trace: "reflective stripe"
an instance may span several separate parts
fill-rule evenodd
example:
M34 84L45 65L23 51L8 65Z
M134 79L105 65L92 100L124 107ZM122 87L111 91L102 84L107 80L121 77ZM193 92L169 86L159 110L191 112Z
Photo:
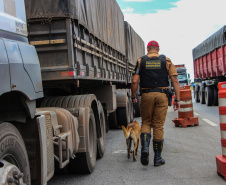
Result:
M226 131L221 130L221 137L222 139L226 139Z
M220 123L226 123L226 115L219 115Z
M183 105L192 104L192 100L188 100L190 101L180 101L180 104Z
M226 156L226 147L222 147L222 155L225 156Z
M186 112L193 111L193 108L191 107L189 108L181 108L177 111L182 112Z
M226 106L226 98L219 98L219 106Z

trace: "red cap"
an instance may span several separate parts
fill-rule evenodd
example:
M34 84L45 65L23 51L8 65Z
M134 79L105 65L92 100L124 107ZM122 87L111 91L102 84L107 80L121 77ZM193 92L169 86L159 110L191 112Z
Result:
M154 46L159 47L159 46L158 42L157 42L153 40L149 42L147 46L147 47L152 46Z

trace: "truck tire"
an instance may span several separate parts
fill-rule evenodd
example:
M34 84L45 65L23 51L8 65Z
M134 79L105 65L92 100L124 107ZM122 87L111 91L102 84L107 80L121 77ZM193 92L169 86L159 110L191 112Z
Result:
M88 148L88 151L83 153L78 153L76 154L76 158L71 161L70 165L70 169L72 173L77 173L88 174L92 173L96 163L97 153L97 141L96 126L94 114L92 109L90 110L89 125L89 140L87 148Z
M213 87L213 104L214 106L218 106L218 88L217 87Z
M110 113L108 117L109 127L111 129L117 129L118 128L117 113L115 110L114 112Z
M120 127L122 125L126 127L127 127L127 126L130 121L130 117L129 112L127 107L121 107L117 108L118 125L119 123Z
M102 134L100 138L97 139L97 157L98 159L103 157L104 156L105 148L105 144L106 132L105 117L104 111L102 106L100 102L98 106L99 114L100 126L101 130L101 134Z
M208 86L209 87L206 87L205 91L205 95L206 105L208 106L212 106L213 102L213 91L212 87Z
M16 127L9 123L4 122L0 124L0 163L3 164L1 161L4 160L11 164L15 165L19 169L19 173L23 173L24 177L23 176L23 181L26 185L30 185L31 183L30 170L28 157L25 145L21 135L17 129ZM15 179L15 176L11 178ZM0 177L0 178L4 178L2 177Z
M131 115L130 102L129 98L127 96L127 102L126 107L118 107L117 110L118 126L119 125L121 126L122 125L126 127L127 127L128 123L130 123L131 119Z
M201 104L205 104L205 92L199 91L200 102Z
M131 99L129 98L128 99L129 114L130 116L129 122L132 122L133 120L135 115L133 103Z
M200 102L200 100L199 91L196 91L194 92L195 96L195 101L196 103Z

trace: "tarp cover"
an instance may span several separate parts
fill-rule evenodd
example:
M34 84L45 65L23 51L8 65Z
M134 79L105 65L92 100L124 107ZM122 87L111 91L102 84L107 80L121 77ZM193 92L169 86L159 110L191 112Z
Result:
M215 49L220 47L226 44L226 26L225 26L219 30L211 36L196 47L194 48L192 52L193 52L193 60L195 60L200 57L207 54Z
M141 38L134 30L129 23L125 21L125 28L126 46L126 58L130 61L128 62L134 65L135 65L137 61L141 56L145 55L145 49L144 42Z
M79 23L88 29L90 33L91 33L101 40L115 49L119 51L123 54L125 54L125 50L124 25L124 17L116 1L117 0L25 0L26 8L27 19L40 18L61 18L59 17L77 19Z

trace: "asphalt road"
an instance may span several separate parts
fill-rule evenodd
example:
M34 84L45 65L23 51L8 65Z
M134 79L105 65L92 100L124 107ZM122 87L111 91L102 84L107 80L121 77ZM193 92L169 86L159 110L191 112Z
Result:
M167 161L165 165L158 167L153 167L153 156L152 145L150 145L150 162L148 166L142 166L140 162L140 146L137 158L138 159L135 163L132 159L127 159L126 148L126 143L121 129L115 130L110 130L106 137L106 147L105 156L97 162L94 172L89 175L76 175L72 174L56 175L53 178L48 184L53 185L70 185L74 184L83 185L87 184L98 185L105 185L109 184L122 185L201 185L225 185L226 181L216 173L216 165L215 156L221 154L220 130L219 125L219 118L218 107L207 107L207 105L193 104L195 116L199 118L199 126L188 127L186 128L175 127L172 120L177 117L177 112L174 112L171 106L168 110L168 114L165 124L165 141L162 156ZM140 123L142 123L140 117L135 119Z

